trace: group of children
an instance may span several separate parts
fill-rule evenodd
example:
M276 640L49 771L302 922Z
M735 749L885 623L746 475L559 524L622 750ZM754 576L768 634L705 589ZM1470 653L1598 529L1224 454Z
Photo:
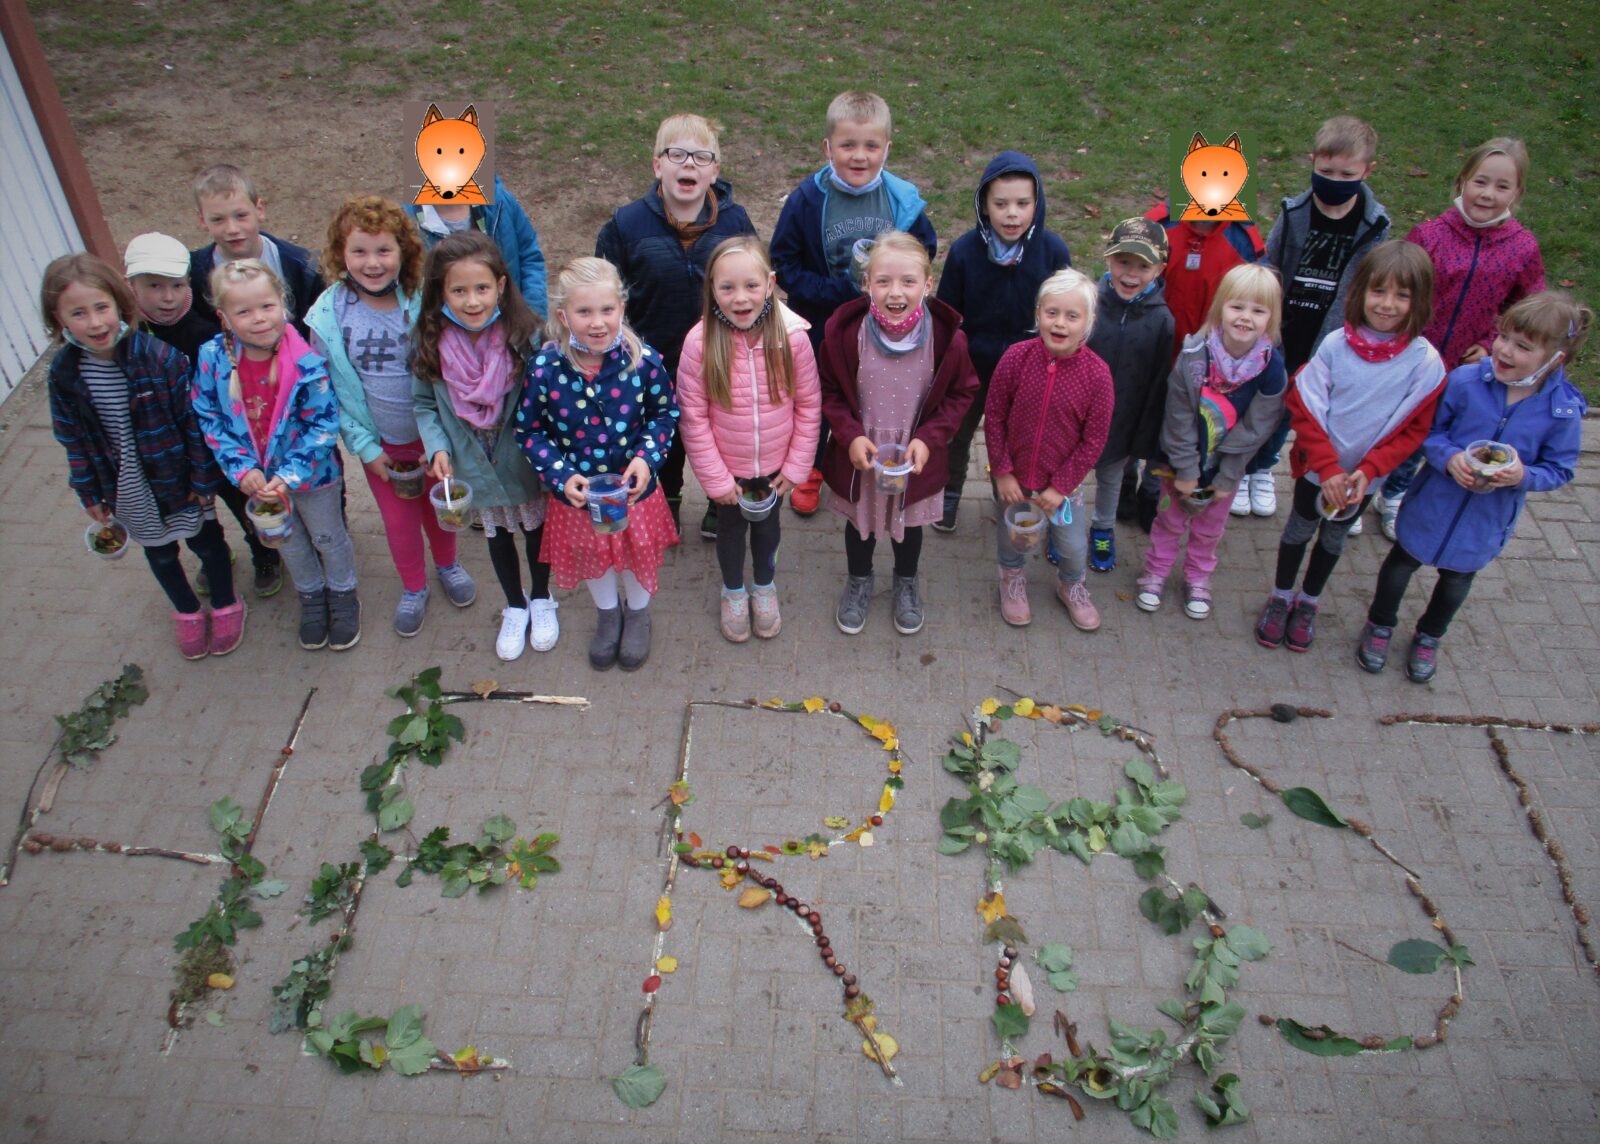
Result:
M685 462L709 498L700 533L717 544L721 634L735 644L782 630L775 578L783 497L803 516L826 504L843 519L846 575L835 622L848 635L867 626L879 537L893 548L892 624L907 635L925 623L918 572L924 526L955 532L973 436L983 422L995 504L1000 616L1011 625L1030 623L1024 552L1004 518L1024 502L1041 520L1067 619L1084 632L1102 624L1086 581L1117 566L1114 522L1135 515L1150 534L1134 602L1156 612L1183 544L1183 611L1207 619L1220 540L1230 515L1276 511L1272 469L1292 427L1293 502L1256 641L1307 651L1328 577L1376 491L1390 550L1356 655L1364 669L1383 669L1406 584L1422 563L1439 568L1439 582L1410 642L1408 676L1431 679L1437 646L1476 573L1507 544L1526 493L1560 486L1575 471L1583 399L1563 374L1588 334L1590 310L1544 287L1537 243L1511 216L1528 176L1521 142L1495 138L1467 156L1452 209L1398 242L1366 180L1376 166L1376 135L1349 116L1326 122L1313 145L1311 189L1286 201L1265 244L1248 223L1175 220L1163 209L1114 227L1098 282L1073 268L1066 244L1045 227L1044 183L1029 156L1004 151L985 169L974 199L975 226L952 244L935 294L936 236L915 186L889 173L890 110L878 95L847 91L829 105L822 167L788 196L768 251L721 176L717 131L698 115L669 116L656 135L651 189L604 224L593 256L572 260L547 287L543 255L525 211L497 177L492 205L404 207L375 195L349 198L334 215L320 259L264 231L265 205L239 169L215 166L195 180L196 209L213 243L192 253L164 234L131 241L124 274L83 253L51 263L41 293L46 325L65 342L50 368L51 415L85 511L137 540L170 601L183 656L227 655L242 639L246 614L211 498L220 497L246 530L259 598L278 592L284 566L300 599L300 645L346 649L360 639L361 615L338 438L364 468L401 586L393 623L401 637L421 631L429 597L427 556L451 605L469 607L478 595L442 513L468 487L506 603L495 651L504 661L555 647L561 632L551 588L587 587L597 611L591 666L638 669L651 651L651 603L666 548L677 544ZM283 547L266 547L247 517L264 503L294 521ZM1508 460L1486 476L1466 448L1488 439ZM191 586L177 557L181 539L201 558L203 584Z

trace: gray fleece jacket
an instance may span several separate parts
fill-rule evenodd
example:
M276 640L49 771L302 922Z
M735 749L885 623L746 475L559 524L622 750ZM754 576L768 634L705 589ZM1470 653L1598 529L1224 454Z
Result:
M1209 355L1204 334L1189 334L1170 374L1160 444L1176 479L1197 480L1229 496L1237 487L1247 465L1259 447L1278 426L1284 407L1288 381L1281 349L1276 347L1261 374L1245 383L1228 398L1212 399L1201 394L1209 372ZM1225 422L1231 410L1221 409L1220 402L1245 406L1230 427Z
M1361 223L1356 230L1356 242L1341 274L1335 296L1311 345L1313 351L1327 335L1343 328L1345 299L1357 265L1370 249L1388 237L1390 220L1386 210L1367 186L1363 185L1360 194ZM1312 192L1308 189L1297 196L1282 200L1280 211L1267 238L1263 260L1277 270L1286 290L1299 264L1310 228L1312 209Z

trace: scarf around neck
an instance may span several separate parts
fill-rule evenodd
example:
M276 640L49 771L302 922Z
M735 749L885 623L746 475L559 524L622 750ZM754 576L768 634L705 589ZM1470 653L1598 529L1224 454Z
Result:
M1412 339L1398 334L1384 335L1365 326L1355 327L1348 322L1342 327L1348 346L1364 361L1377 363L1391 361L1406 349Z
M714 191L708 191L706 195L707 208L705 222L697 221L683 222L676 218L663 199L662 205L665 219L683 248L688 249L696 241L716 225L719 213L717 199ZM660 187L658 182L657 193L660 198Z
M475 340L464 331L454 326L445 326L441 331L439 345L441 370L454 413L475 430L492 430L499 422L506 398L515 380L514 366L515 360L507 345L504 323L492 323Z
M1260 374L1269 362L1272 351L1272 342L1264 336L1241 357L1235 359L1227 349L1220 330L1214 328L1207 338L1208 357L1209 361L1207 385L1219 394L1227 394Z
M988 232L987 253L991 262L1001 266L1011 266L1021 261L1025 250L1027 232L1015 243L1008 245L1001 240L997 232L992 229Z
M1487 229L1495 227L1501 224L1511 217L1512 211L1508 209L1490 220L1479 222L1471 218L1464 209L1462 196L1458 195L1453 199L1453 204L1461 220L1468 226L1475 229Z
M853 186L842 179L830 162L828 169L829 178L833 187L843 193L850 196L855 197L874 192L881 186L883 179L883 172L881 168L876 176L866 185L859 187Z

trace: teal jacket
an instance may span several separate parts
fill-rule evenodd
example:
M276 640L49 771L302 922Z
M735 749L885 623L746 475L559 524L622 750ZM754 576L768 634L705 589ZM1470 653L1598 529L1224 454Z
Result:
M492 457L487 453L474 430L456 414L445 387L413 378L413 393L420 434L425 450L424 458L427 463L440 450L449 454L454 475L470 485L475 507L484 508L521 505L538 500L543 494L543 486L518 444L513 415L522 401L525 371L519 363L514 372L518 381L505 397L501 426Z
M370 413L361 379L347 354L335 311L335 299L344 286L336 285L322 292L304 319L316 339L315 347L326 360L328 373L338 400L340 415L340 434L347 449L365 465L376 459L383 451L383 444ZM414 325L420 311L420 297L397 289L397 294L408 328Z

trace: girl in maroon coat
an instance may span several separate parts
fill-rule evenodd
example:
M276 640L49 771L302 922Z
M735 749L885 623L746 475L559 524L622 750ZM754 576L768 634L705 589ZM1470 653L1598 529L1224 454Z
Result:
M1007 506L1030 500L1047 516L1054 549L1059 556L1056 595L1079 630L1094 631L1101 619L1086 587L1088 522L1080 486L1105 447L1114 405L1113 381L1107 364L1085 345L1093 326L1098 291L1094 283L1079 271L1068 269L1053 274L1038 289L1035 314L1039 336L1011 346L1002 357L991 380L984 421L990 467L999 501ZM1001 614L1008 624L1021 626L1031 622L1023 554L1013 545L1003 520L997 523Z
M848 577L835 614L839 629L852 636L864 629L873 589L873 555L878 536L889 535L894 553L893 624L905 636L921 630L924 612L917 576L924 526L941 518L950 442L979 387L957 311L929 296L932 284L929 258L921 241L894 230L877 236L868 258L865 275L867 296L842 305L828 321L818 357L823 413L832 432L822 464L831 510L844 518ZM902 456L905 464L887 463Z
M1435 278L1433 315L1422 335L1438 350L1447 371L1485 358L1495 337L1500 316L1515 302L1546 289L1541 250L1535 236L1512 216L1526 186L1529 158L1521 139L1497 137L1475 148L1466 158L1455 181L1456 196L1450 210L1413 228L1405 240L1422 247L1433 261ZM1399 506L1424 459L1420 450L1388 476L1375 502L1385 535L1392 540Z

